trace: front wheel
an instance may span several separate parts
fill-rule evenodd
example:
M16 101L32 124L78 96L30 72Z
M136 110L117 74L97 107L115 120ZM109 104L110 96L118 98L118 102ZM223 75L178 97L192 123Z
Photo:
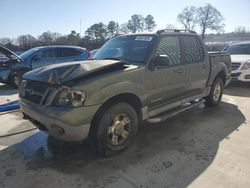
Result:
M208 106L217 106L220 102L222 97L224 86L222 79L219 77L215 79L213 83L209 94L205 99L205 105Z
M14 74L11 78L10 82L13 87L18 88L19 88L19 87L21 80L21 76L16 74Z
M138 126L138 117L136 112L133 107L126 103L118 103L108 108L101 116L97 126L96 134L96 138L99 151L103 154L108 155L113 155L127 148L131 143L137 132Z

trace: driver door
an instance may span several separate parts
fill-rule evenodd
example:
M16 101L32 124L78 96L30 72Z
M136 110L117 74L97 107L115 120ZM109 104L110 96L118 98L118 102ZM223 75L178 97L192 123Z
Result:
M155 56L169 56L169 65L159 68L154 68L154 70L146 70L146 75L145 84L148 91L148 106L149 110L163 106L167 104L175 101L181 98L185 95L185 78L186 70L181 57L181 52L180 41L178 36L166 36L161 38L159 44L155 53Z

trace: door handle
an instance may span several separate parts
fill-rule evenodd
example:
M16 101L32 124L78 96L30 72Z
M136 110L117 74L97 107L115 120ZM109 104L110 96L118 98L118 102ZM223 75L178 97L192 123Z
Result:
M205 64L203 64L203 68L206 69L207 67L207 65Z
M172 71L175 73L181 73L179 74L183 73L183 68L177 68Z

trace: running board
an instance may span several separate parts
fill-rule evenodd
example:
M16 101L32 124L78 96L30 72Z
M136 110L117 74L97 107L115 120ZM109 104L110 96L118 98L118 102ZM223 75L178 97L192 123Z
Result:
M158 123L164 121L169 118L178 114L182 112L195 107L200 105L201 104L205 102L205 100L203 99L198 100L200 101L195 101L187 103L175 108L162 113L161 114L148 119L146 121L150 123Z

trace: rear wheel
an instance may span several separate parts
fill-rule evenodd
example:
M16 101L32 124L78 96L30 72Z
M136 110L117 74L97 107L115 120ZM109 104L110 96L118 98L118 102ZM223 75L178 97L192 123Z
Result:
M215 79L212 85L210 93L205 99L206 100L205 103L206 106L217 106L220 102L222 97L224 86L222 79L219 77Z
M138 119L137 114L133 107L126 103L119 103L110 107L101 114L100 119L97 124L96 133L96 140L97 146L99 150L102 154L109 155L113 155L127 148L131 143L137 132L138 126Z

